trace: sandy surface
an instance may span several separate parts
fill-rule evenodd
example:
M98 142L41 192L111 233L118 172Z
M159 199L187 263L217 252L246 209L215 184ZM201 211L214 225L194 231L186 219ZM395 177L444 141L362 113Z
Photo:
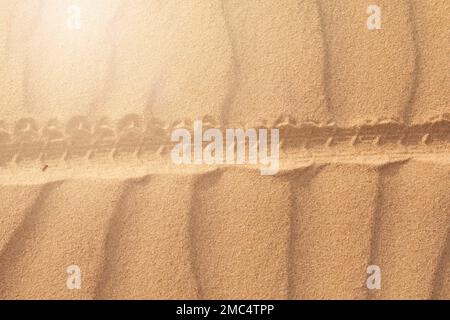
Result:
M210 299L225 298L260 299L344 299L450 298L450 84L448 55L450 50L450 2L446 0L304 0L163 0L62 0L0 0L0 299L117 299ZM193 120L202 120L212 128L280 127L281 171L275 176L264 177L253 166L174 166L170 160L170 133L174 127L192 127ZM382 9L382 30L367 30L367 6L376 2ZM368 291L366 267L377 264L382 270L382 289ZM75 3L82 9L81 30L68 30L66 8ZM81 290L68 290L66 268L77 264L83 273Z

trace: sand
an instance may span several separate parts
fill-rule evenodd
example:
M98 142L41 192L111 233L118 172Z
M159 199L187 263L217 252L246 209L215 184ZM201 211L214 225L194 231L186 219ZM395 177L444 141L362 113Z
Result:
M249 1L227 0L104 0L98 1L0 0L0 299L450 299L450 80L448 72L450 4L447 0L375 1L382 9L382 30L367 30L367 8L374 0L267 0ZM259 169L252 165L175 166L170 159L172 129L180 127L191 129L195 119L212 128L279 128L281 143L281 170L276 176L261 176ZM66 9L71 3L81 7L81 30L68 30ZM381 290L369 290L366 286L368 265L380 266L382 274ZM81 289L68 290L66 268L72 264L81 267Z

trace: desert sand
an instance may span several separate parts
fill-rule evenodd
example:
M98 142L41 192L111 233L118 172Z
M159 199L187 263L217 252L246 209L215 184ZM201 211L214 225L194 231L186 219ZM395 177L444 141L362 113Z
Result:
M446 0L98 0L0 0L0 299L450 299L450 81L449 72L450 32L450 2ZM170 132L177 127L191 128L196 119L213 128L280 128L281 170L276 176L261 176L258 169L248 165L175 166L170 159ZM373 4L382 7L382 29L367 30L367 6ZM381 290L369 290L366 286L368 265L378 265L382 273ZM68 290L66 268L75 264L81 269L81 289ZM67 9L71 4L81 8L81 29L67 27Z

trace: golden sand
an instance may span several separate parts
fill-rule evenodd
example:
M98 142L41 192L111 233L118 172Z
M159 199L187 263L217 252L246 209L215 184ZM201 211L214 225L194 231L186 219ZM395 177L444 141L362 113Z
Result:
M450 79L448 74L450 43L450 2L446 0L303 0L163 0L63 0L0 0L0 299L234 299L337 299L450 298ZM263 176L253 166L174 166L170 160L170 133L175 127L190 127L196 119L214 128L279 127L281 142L281 170L276 176ZM382 9L382 30L367 30L367 6L376 2ZM368 265L381 267L383 284L379 291L366 288ZM82 289L68 290L66 268L72 264L81 267ZM68 5L81 7L81 30L69 30L66 25Z

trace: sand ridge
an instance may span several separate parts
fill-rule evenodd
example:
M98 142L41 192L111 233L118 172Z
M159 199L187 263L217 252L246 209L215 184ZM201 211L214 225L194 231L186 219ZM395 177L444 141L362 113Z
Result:
M63 0L0 0L0 243L0 298L99 299L259 299L336 299L450 298L450 222L449 218L450 84L448 69L450 2L445 0L375 0L382 9L382 30L368 31L366 25L368 0L164 0ZM253 166L174 166L170 160L170 134L176 127L191 130L195 119L210 128L278 128L281 134L281 171L274 177L263 177ZM70 32L64 24L69 3L81 6L84 27ZM382 290L366 289L367 265L376 264L382 269ZM74 264L82 268L82 289L68 291L66 267Z
M257 170L230 168L207 173L186 175L157 173L134 179L104 180L75 179L48 184L37 198L27 197L32 209L17 207L15 215L11 215L6 201L1 220L24 219L20 228L8 223L7 230L19 230L4 245L0 267L1 294L3 298L47 297L52 298L225 298L229 297L290 298L352 298L447 297L445 264L448 258L445 240L449 223L445 210L448 204L448 178L445 174L447 165L410 161L376 167L369 164L328 164L285 171L276 177L261 177ZM366 278L365 266L373 263L382 266L384 289L378 293L368 292L363 285ZM68 291L65 285L65 267L77 262L84 271L82 291ZM25 191L24 187L15 187L1 193L2 199L15 199ZM404 183L417 174L421 180ZM245 191L235 187L235 182L246 186ZM94 188L103 194L101 202ZM84 205L72 205L81 198ZM323 237L325 227L329 236Z

